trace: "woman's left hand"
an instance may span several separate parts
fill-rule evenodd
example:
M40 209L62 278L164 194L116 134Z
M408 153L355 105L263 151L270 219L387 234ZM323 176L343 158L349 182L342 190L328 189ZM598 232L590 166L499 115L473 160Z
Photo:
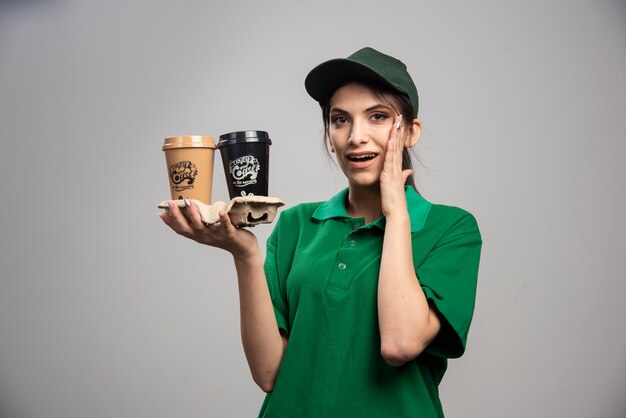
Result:
M407 206L404 187L406 180L414 171L410 169L402 170L402 157L404 149L405 128L400 125L400 129L397 129L398 123L401 124L402 116L397 116L394 120L387 146L384 163L380 178L381 199L381 203L383 215L388 216L397 213L407 213Z

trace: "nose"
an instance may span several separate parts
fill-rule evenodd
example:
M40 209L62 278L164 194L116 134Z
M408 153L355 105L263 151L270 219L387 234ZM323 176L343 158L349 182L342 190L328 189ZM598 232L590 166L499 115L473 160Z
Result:
M353 120L350 135L348 142L349 144L356 145L365 143L369 141L369 134L367 130L367 125L363 122L357 119Z

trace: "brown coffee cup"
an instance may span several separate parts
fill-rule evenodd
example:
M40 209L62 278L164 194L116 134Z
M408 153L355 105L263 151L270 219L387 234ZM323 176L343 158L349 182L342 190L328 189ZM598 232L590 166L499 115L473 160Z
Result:
M216 146L212 136L193 135L195 136L174 136L166 138L162 148L165 154L172 200L183 199L195 199L207 204L211 204L214 153Z

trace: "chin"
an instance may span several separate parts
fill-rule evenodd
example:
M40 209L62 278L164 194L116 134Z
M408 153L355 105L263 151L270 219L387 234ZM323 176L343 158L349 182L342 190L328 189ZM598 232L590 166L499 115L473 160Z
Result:
M363 177L357 176L358 177L353 177L349 179L349 183L354 186L358 187L369 188L380 187L380 179L378 178L366 178L364 175Z

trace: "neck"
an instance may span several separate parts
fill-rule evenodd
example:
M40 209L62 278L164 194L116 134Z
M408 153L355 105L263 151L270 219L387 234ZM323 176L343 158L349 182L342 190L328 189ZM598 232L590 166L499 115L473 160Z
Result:
M375 187L363 187L350 184L349 189L347 207L347 212L351 217L360 218L364 218L366 223L372 222L382 216L380 187L378 185Z

